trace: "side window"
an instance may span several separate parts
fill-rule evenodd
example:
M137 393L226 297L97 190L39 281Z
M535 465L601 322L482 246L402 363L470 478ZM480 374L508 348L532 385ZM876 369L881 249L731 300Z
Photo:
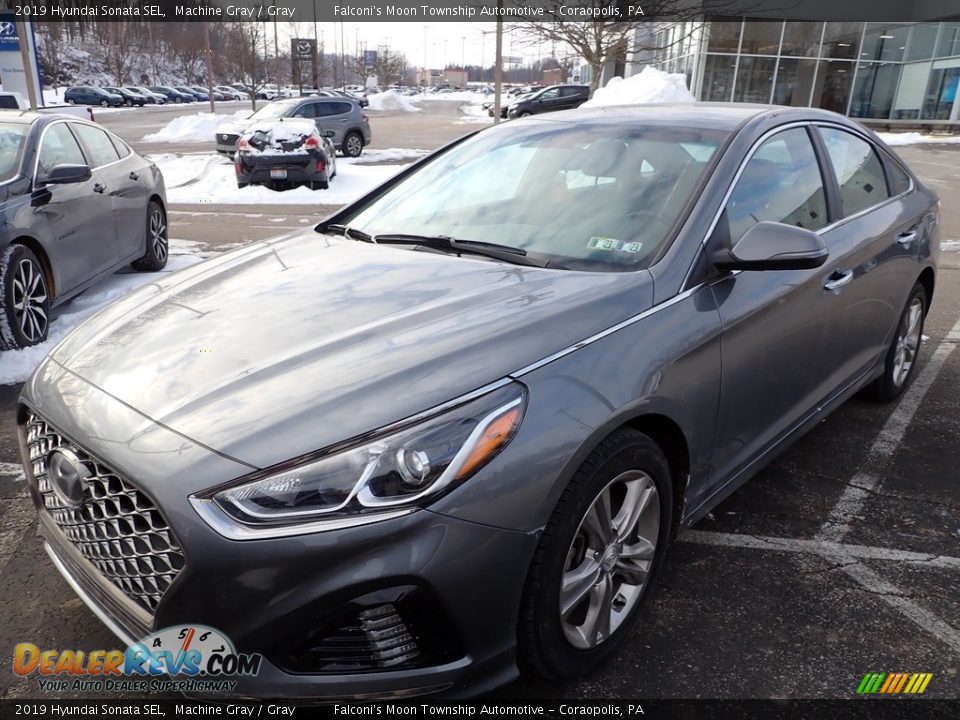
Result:
M89 152L91 157L90 166L96 168L117 161L120 157L112 142L106 132L99 128L82 124L73 124L72 126L83 144Z
M124 142L114 135L109 135L111 141L120 158L124 158L131 154L131 149Z
M291 115L291 117L304 118L312 119L316 117L315 109L318 104L314 103L307 103L298 107L297 107Z
M876 153L868 142L845 131L829 128L820 128L828 152L829 158L839 184L843 211L845 217L881 202L889 197L881 163Z
M334 114L333 109L334 103L330 102L319 102L313 104L315 115L315 117L327 117Z
M806 130L801 127L780 132L764 141L746 164L728 201L726 208L731 244L735 244L750 227L762 221L777 222L815 230L827 224L826 202L822 178L814 150Z
M890 187L891 195L895 196L905 192L910 188L910 178L902 168L892 157L885 155L884 158Z
M86 164L86 161L76 140L65 123L57 123L49 127L44 135L38 158L38 176L45 177L53 167L63 164Z
M545 91L540 95L539 99L544 101L548 100L555 99L559 96L559 88L554 88Z
M353 107L352 104L344 102L335 102L330 104L332 105L330 115L338 115L350 113Z

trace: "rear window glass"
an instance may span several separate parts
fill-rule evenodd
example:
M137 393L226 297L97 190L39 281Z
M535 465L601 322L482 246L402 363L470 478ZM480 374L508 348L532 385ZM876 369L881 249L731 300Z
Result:
M908 175L894 159L886 155L884 158L886 166L891 195L895 196L906 192L910 186L910 179Z
M889 197L882 166L876 153L868 142L850 133L830 128L820 128L840 188L843 213L848 216L877 204Z

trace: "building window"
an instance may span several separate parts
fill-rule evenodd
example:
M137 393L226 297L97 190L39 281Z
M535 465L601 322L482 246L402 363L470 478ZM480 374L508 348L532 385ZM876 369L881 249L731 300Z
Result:
M904 58L907 61L930 59L936 43L939 26L935 23L930 24L918 24L911 27Z
M853 71L853 64L845 61L820 61L817 77L817 86L814 92L814 105L829 110L843 114L845 113Z
M747 20L744 25L741 52L745 54L775 55L779 54L780 39L783 22L755 21Z
M960 67L934 69L931 73L921 114L922 119L946 120L950 119L960 82Z
M730 56L716 55L708 55L704 67L702 90L701 94L704 101L720 101L725 102L730 101L733 84L735 65L735 58Z
M760 103L764 104L769 102L776 62L776 58L742 56L738 67L734 97L734 101L739 102Z
M862 61L889 61L898 62L902 60L906 44L908 28L902 25L886 25L879 23L868 23L859 56Z
M818 62L814 60L803 60L792 58L783 58L780 62L774 90L774 104L801 107L808 106Z
M740 19L729 18L712 21L709 26L708 52L731 53L738 53L739 45L742 23Z
M897 85L897 80L900 74L900 65L892 63L861 63L859 66L850 111L851 117L872 118L889 118Z
M785 25L781 50L781 54L787 56L796 56L817 57L819 53L820 42L823 26L823 22L800 22L788 21Z
M830 22L826 24L821 51L821 57L840 59L855 59L859 57L859 46L862 24L858 22Z
M935 57L945 57L960 56L960 23L943 23L937 45Z

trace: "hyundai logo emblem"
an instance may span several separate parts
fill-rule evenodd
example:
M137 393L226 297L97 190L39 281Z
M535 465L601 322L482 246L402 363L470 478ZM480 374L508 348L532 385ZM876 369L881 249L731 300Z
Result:
M47 475L53 490L57 497L67 506L76 507L82 504L85 487L85 480L90 474L89 470L85 467L75 452L66 448L57 448L47 455Z
M15 25L13 22L5 21L0 21L0 35L15 35Z

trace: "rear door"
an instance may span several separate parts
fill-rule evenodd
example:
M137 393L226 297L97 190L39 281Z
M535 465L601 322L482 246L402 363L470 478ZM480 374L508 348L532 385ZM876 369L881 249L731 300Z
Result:
M106 195L95 190L98 181L95 177L85 182L59 185L45 185L45 177L53 167L63 164L91 164L91 159L85 155L66 121L49 125L42 135L34 182L34 188L45 188L49 193L48 201L34 207L34 225L48 236L56 254L52 262L56 275L58 295L67 293L96 275L113 262L116 252L111 201Z
M560 87L560 99L559 106L565 109L569 109L576 108L586 100L585 94L581 88L573 86Z
M808 127L797 126L777 131L760 144L744 166L713 232L709 248L712 252L734 245L750 227L761 221L772 221L819 231L831 255L824 266L810 270L774 271L745 271L729 274L712 285L723 324L721 398L713 463L713 484L719 485L744 470L807 417L814 408L834 391L828 351L837 332L845 298L824 289L829 276L841 269L838 259L847 255L846 238L826 230L829 220L824 180Z
M833 355L836 359L838 376L851 379L869 370L885 352L910 290L919 274L917 263L919 248L929 228L923 219L928 209L922 197L910 192L911 180L890 158L885 168L877 148L865 137L838 126L820 125L817 129L823 141L829 175L842 218L832 232L844 239L850 248L844 264L851 274L843 291L846 299L843 323L844 331L833 338Z
M105 260L101 269L111 266L131 253L122 250L126 243L120 243L120 233L127 239L133 231L129 226L134 220L130 211L130 194L136 191L131 188L138 181L132 181L130 175L131 171L121 159L120 154L106 131L94 125L79 122L75 122L70 125L81 144L93 170L94 192L104 198L105 215L102 219L104 230L109 226L112 231L113 245L113 254ZM139 217L137 228L143 238L144 219Z
M334 132L333 142L337 147L341 146L345 135L351 128L352 111L354 106L352 102L336 100L327 100L314 103L316 115L315 122L320 132L330 131Z

